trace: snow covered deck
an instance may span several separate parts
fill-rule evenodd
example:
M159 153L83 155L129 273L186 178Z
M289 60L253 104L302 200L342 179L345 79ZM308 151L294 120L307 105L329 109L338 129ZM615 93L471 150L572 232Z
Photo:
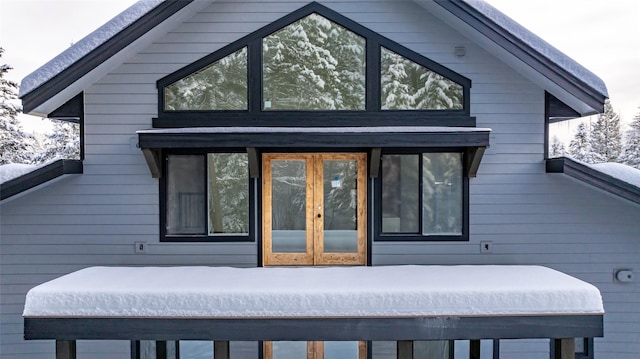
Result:
M222 267L93 267L78 271L35 287L27 295L24 311L26 339L63 339L183 340L188 339L225 341L234 340L409 340L513 338L564 338L601 336L604 310L598 288L562 273L540 266L382 266L376 267L228 268Z

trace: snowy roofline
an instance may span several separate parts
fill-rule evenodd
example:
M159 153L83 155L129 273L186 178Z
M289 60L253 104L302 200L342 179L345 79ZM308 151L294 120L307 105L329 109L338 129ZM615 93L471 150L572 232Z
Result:
M19 98L32 91L55 76L111 38L116 34L126 28L165 0L140 0L116 16L106 23L77 42L45 64L25 77L21 82L19 90Z
M605 82L592 72L559 50L494 7L483 0L461 0L500 26L527 45L583 82L599 92L604 96L608 98L608 91Z
M381 126L377 127L197 127L156 129L140 130L136 131L137 134L167 134L171 133L175 134L184 133L448 133L471 132L491 132L491 128L463 127L423 126Z
M19 95L21 98L44 84L121 31L139 19L165 0L140 0L105 24L24 78L21 83ZM608 92L605 84L601 79L578 63L507 16L482 0L462 0L467 4L503 28L513 36L529 46L537 52L581 81L607 98Z

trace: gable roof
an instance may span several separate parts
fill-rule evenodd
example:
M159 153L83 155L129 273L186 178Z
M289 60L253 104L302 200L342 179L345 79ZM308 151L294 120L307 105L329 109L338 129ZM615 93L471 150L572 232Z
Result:
M176 14L183 13L182 19L214 1L174 0L141 0L23 79L20 92L25 113L41 114L45 115L79 93L96 78L90 75L100 66L123 52L141 37L171 19L178 21ZM550 85L542 87L574 108L583 115L603 111L604 101L608 96L604 82L588 70L493 7L481 0L416 0L420 5L444 16L452 16L474 30L467 32L475 36L481 35L527 65L532 69L534 74L550 81Z

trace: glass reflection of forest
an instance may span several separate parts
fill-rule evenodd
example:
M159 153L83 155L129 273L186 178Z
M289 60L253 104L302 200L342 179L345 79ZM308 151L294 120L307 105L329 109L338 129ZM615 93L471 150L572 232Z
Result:
M366 39L317 14L311 14L263 38L262 43L263 104L261 110L366 110ZM164 91L166 111L244 110L248 110L248 75L247 48L245 47L166 87ZM381 47L380 98L382 110L457 110L463 108L463 90L462 86L392 51Z

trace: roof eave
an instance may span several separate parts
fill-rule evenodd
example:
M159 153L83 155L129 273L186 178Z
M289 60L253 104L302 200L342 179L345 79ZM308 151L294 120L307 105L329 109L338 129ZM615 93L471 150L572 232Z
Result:
M79 174L83 174L83 162L80 160L67 160L61 159L42 167L6 182L0 183L0 203L17 198L17 195L23 195L29 191L40 187L64 176L64 175Z
M24 113L42 116L46 116L49 112L79 93L84 90L84 86L77 86L79 80L85 77L95 80L90 74L108 60L129 46L138 39L194 1L195 0L168 0L161 3L128 26L53 77L27 93L21 95Z
M463 1L439 0L432 1L468 25L476 31L536 71L560 89L565 91L583 104L580 108L573 108L583 116L604 112L604 102L608 98L608 94L596 89L575 76L566 69L552 61L544 55L521 40L480 12L472 6ZM551 87L545 89L562 99L563 95Z

